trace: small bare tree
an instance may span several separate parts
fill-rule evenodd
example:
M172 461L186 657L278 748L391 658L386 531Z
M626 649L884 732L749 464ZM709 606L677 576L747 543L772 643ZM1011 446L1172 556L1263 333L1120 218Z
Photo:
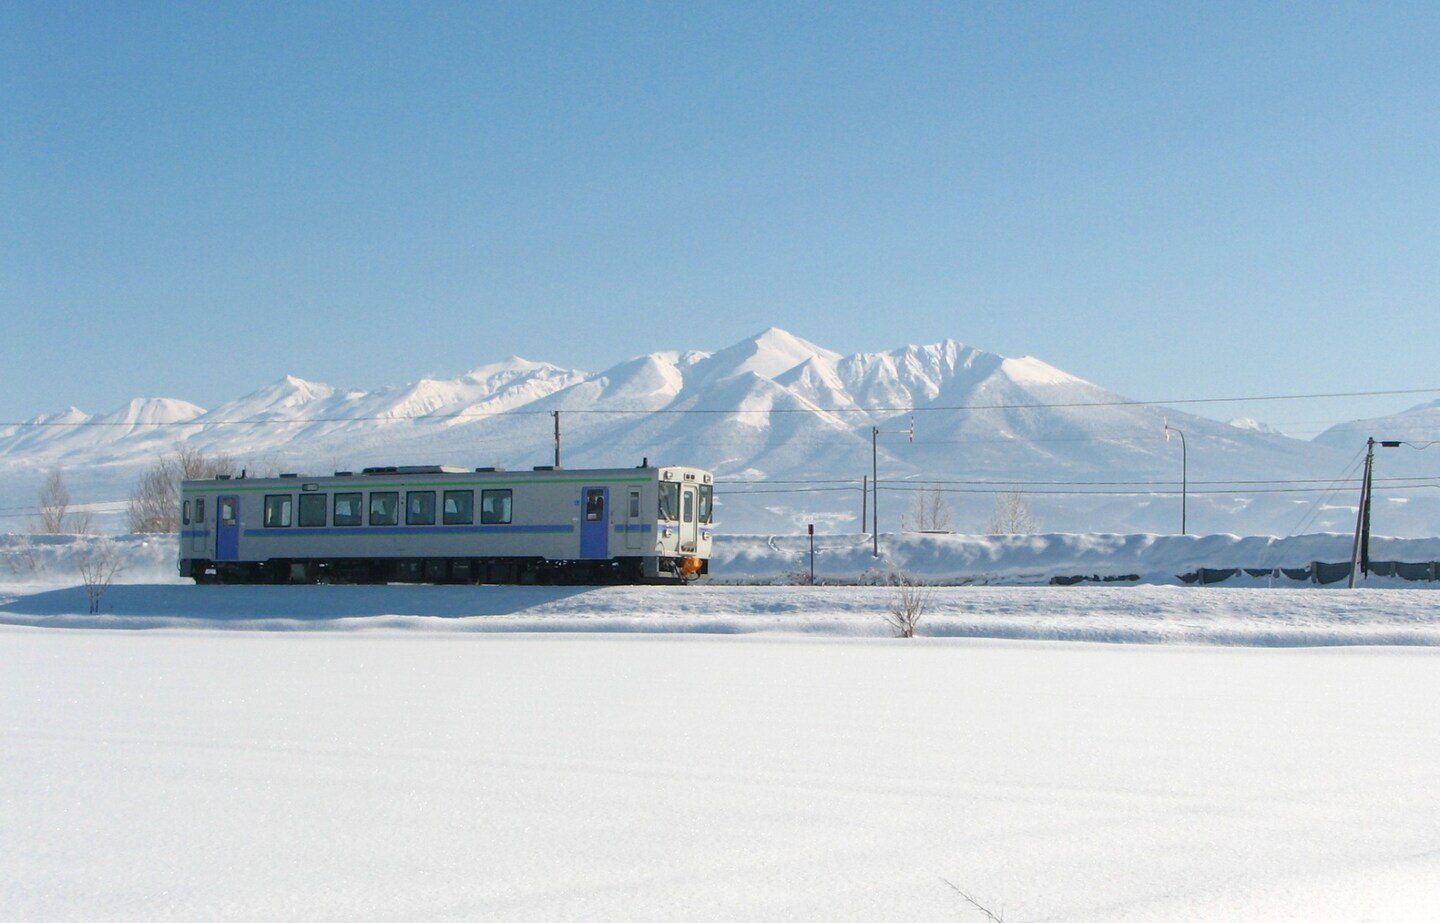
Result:
M22 580L26 580L44 573L45 569L44 563L36 552L34 544L28 536L19 536L4 559L12 575Z
M174 456L174 463L180 479L204 479L213 478L219 475L234 475L236 464L230 456L223 454L207 456L200 450L180 443L176 448Z
M900 638L913 638L928 605L933 588L915 581L903 574L898 573L893 576L896 593L889 610L882 615L886 621Z
M163 457L143 472L137 486L131 493L127 507L127 518L130 531L134 533L169 533L178 531L179 518L178 481L177 474L171 459Z
M87 534L90 530L91 518L89 512L72 509L71 498L61 469L57 467L50 472L39 492L39 519L31 528L43 534Z
M97 614L104 596L122 569L124 562L115 543L108 538L102 537L90 543L77 557L76 564L86 591L89 604L89 614Z
M987 530L990 535L1015 534L1026 534L1038 532L1041 527L1041 520L1029 507L1025 501L1023 491L1017 489L996 495L994 511Z
M180 481L187 479L204 479L234 472L234 462L226 455L210 457L198 449L180 444L172 455L162 457L142 473L141 478L132 492L127 507L127 517L130 531L136 533L172 533L178 531L180 523Z
M922 488L913 495L910 509L905 518L906 527L909 531L930 532L948 531L951 526L951 514L942 491L935 488Z

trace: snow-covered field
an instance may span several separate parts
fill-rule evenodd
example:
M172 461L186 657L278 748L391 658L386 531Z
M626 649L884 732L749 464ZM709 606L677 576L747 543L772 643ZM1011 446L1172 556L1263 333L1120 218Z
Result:
M4 920L987 920L962 893L1006 920L1434 920L1440 889L1440 595L1428 589L1284 589L1209 587L944 587L934 589L917 640L891 639L881 616L897 592L889 587L490 588L438 587L198 587L177 583L116 584L92 618L84 592L55 575L53 582L0 585L0 906ZM136 576L153 547L130 548Z

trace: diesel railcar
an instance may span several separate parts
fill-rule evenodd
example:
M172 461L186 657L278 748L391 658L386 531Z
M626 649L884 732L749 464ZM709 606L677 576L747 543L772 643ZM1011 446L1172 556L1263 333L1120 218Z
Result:
M707 573L712 543L714 486L711 472L687 466L650 466L634 468L575 470L548 468L512 472L433 465L378 467L321 477L287 474L278 477L184 480L181 485L180 575L202 583L363 583L396 582L541 584L683 582Z

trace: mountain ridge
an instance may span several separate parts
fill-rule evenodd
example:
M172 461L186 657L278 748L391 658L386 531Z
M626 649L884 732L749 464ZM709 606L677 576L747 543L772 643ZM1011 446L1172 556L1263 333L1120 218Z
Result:
M755 490L727 495L727 508L748 530L787 529L810 519L861 530L862 486L873 472L885 482L882 516L896 529L909 498L926 483L963 509L968 529L983 527L984 505L1007 482L1026 492L1054 527L1077 531L1151 531L1165 528L1179 504L1180 447L1165 441L1167 422L1187 432L1191 507L1212 530L1284 532L1297 510L1289 497L1242 485L1334 478L1353 452L1350 435L1303 442L1254 425L1232 425L1127 399L1032 356L1006 357L955 340L843 355L774 326L718 351L662 351L629 358L595 374L513 356L446 379L428 378L372 391L345 390L290 374L210 410L175 399L136 399L107 414L89 416L74 408L0 431L0 464L13 468L114 469L111 495L124 496L118 480L184 442L207 453L257 459L251 469L309 470L400 463L459 463L519 467L552 462L558 450L567 467L629 465L644 459L702 464ZM1349 514L1342 503L1321 524L1338 528ZM1438 403L1414 408L1417 416L1440 418Z

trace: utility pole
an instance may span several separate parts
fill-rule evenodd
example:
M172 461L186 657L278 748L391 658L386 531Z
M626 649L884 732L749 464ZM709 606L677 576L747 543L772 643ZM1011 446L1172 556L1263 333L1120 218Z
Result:
M561 435L560 414L560 410L554 410L552 414L554 421L554 467L558 470L561 466Z
M1395 448L1405 445L1423 449L1436 443L1429 443L1418 445L1398 440L1384 440L1378 441L1371 437L1367 440L1367 450L1362 479L1362 491L1352 554L1352 564L1349 587L1354 589L1357 579L1357 571L1368 576L1369 564L1369 544L1371 524L1374 449L1377 444L1386 448Z
M869 478L867 474L862 477L862 507L861 526L863 531L868 522L869 486Z
M878 543L878 436L883 432L887 434L908 434L910 442L914 443L914 418L912 414L909 430L882 431L872 425L872 467L871 482L874 495L871 505L873 520L872 537L874 557L879 558Z
M1352 550L1352 565L1348 584L1348 588L1354 588L1361 570L1368 572L1368 545L1370 525L1370 509L1374 448L1377 441L1371 436L1367 442L1367 450L1363 469L1361 495Z
M877 443L879 431L877 427L872 427L872 468L871 483L875 493L872 504L872 513L873 517L872 528L873 556L879 558L878 545L878 460Z

